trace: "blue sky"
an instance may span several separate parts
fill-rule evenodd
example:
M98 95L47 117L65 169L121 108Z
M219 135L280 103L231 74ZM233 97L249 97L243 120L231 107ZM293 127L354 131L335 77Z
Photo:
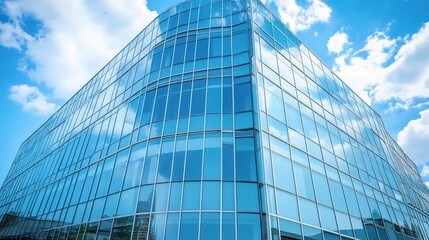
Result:
M0 183L2 183L21 143L43 123L60 106L69 98L159 13L179 1L131 0L116 1L112 0L92 1L17 0L13 1L1 1L0 7ZM425 182L429 183L429 155L426 149L429 145L429 15L427 11L429 4L428 0L363 0L359 1L311 0L263 0L267 5L282 18L303 42L334 70L350 86L381 115L389 132L416 163Z

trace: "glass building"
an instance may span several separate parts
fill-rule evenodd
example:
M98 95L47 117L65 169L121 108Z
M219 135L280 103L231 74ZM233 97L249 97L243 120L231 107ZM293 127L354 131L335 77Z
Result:
M311 239L330 240L365 239L396 240L429 239L429 191L419 176L417 168L385 130L380 116L366 104L301 42L258 0L191 0L174 6L160 15L151 23L43 125L23 143L0 191L0 239L200 239Z

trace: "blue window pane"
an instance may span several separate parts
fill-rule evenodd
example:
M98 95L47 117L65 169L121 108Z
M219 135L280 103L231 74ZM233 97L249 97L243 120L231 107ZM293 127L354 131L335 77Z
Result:
M236 85L234 85L234 111L237 112L248 111L252 109L251 96L251 86L250 83Z
M154 102L155 92L157 92L153 90L146 93L145 99L142 116L141 121L141 125L145 125L149 123L151 121L153 104Z
M188 148L186 160L185 179L186 180L201 180L202 155L203 139L203 135L198 134L200 135L190 135L188 141Z
M222 239L235 239L235 214L233 213L223 213L222 216Z
M166 214L153 214L152 216L150 230L149 234L150 238L150 239L157 240L163 240L164 238L164 230Z
M202 114L205 112L205 101L206 85L206 81L204 80L196 80L198 81L194 81L192 99L191 115L195 115Z
M205 142L204 159L204 173L203 175L205 180L220 180L221 156L221 141L220 134L206 134Z
M145 239L147 236L148 231L149 227L149 216L151 215L146 214L144 215L140 215L136 216L134 227L133 235L133 239Z
M180 239L193 240L197 240L198 238L198 230L199 214L197 213L182 213L181 223L180 230Z
M167 219L166 230L165 235L165 239L168 240L174 240L178 239L178 235L179 219L180 214L178 213L169 213Z
M191 42L187 42L186 55L185 61L187 62L192 61L194 60L195 52L195 42L193 41L189 41Z
M188 117L189 113L190 103L191 82L184 82L182 86L182 93L180 105L180 112L179 116L182 117Z
M130 239L131 236L134 219L134 215L130 217L116 218L114 221L114 222L111 235L116 237L118 239Z
M97 197L105 196L108 190L111 176L113 171L113 168L115 160L114 156L110 156L112 157L107 158L104 162L103 172L101 174L99 186L98 185Z
M104 219L105 218L111 217L115 216L116 211L116 207L119 199L119 193L115 193L117 194L109 195L106 200L106 204L102 215ZM79 209L78 210L79 212Z
M220 38L211 38L210 41L210 57L216 57L221 56L222 52L222 39Z
M173 158L174 144L174 138L164 138L162 143L160 159L159 158L158 175L158 182L168 182L170 179L172 162Z
M157 121L162 121L164 118L167 95L167 92L168 88L166 87L161 87L163 88L159 88L157 92L157 96L155 101L155 105L153 113L153 117L152 121L156 122Z
M179 23L179 27L181 25L184 25L188 23L189 19L190 11L188 10L189 11L184 11L180 13Z
M162 65L160 66L165 67L166 67L171 65L173 52L173 47L169 47L164 50L164 53L162 61Z
M276 191L278 208L278 213L280 216L299 221L298 210L297 202L297 198L295 195L279 190Z
M234 157L233 140L232 136L228 134L224 134L223 136L222 151L222 179L225 181L230 181L234 179Z
M323 240L321 231L318 229L312 228L307 226L303 226L304 240Z
M292 128L302 133L303 131L303 130L300 113L299 112L296 108L293 107L288 104L285 105L286 109L287 125Z
M299 198L300 212L301 217L301 221L308 224L319 227L320 225L317 208L316 203L311 201L306 200L302 198Z
M292 161L278 154L273 152L272 156L273 162L273 166L275 177L275 182L276 186L280 188L294 193L295 191L295 186L292 168Z
M337 219L338 223L339 230L341 234L348 235L353 237L353 233L352 228L350 221L350 217L347 215L343 213L337 211L336 214Z
M232 182L223 182L222 185L222 206L223 210L230 210L230 211L235 209L234 190L234 183Z
M327 232L324 232L324 239L327 240L340 240L340 236ZM376 239L375 237L374 239Z
M213 240L220 239L220 218L219 213L202 213L201 218L201 231L200 239L209 240Z
M215 79L211 79L208 81L207 100L207 113L220 113L221 109L221 79L219 78L213 78Z
M113 173L111 183L109 190L109 194L112 193L119 191L122 185L123 180L126 167L128 159L129 152L129 148L123 150L117 154L117 156Z
M314 183L315 185L315 190L317 197L317 201L322 204L329 206L332 206L331 196L326 177L323 175L313 172Z
M184 165L185 155L186 140L186 136L181 136L176 138L176 147L174 157L173 169L172 178L173 181L181 181L183 178Z
M159 140L157 140L149 142L147 153L146 161L145 161L142 179L142 184L146 184L155 182L156 172L156 168L158 163L158 159L160 143Z
M136 203L138 196L138 188L134 188L129 190L122 192L120 198L117 211L117 215L125 215L135 213L136 209Z
M208 54L208 40L207 38L205 39L200 39L197 41L196 58L197 59L202 59L207 58Z
M163 45L162 45L154 49L154 54L152 60L151 68L151 72L156 70L159 69L161 62L162 57L162 53Z
M321 227L332 231L338 231L337 226L333 209L329 208L319 205L319 213L321 221Z
M172 119L177 118L178 111L179 107L180 95L180 91L181 85L179 84L174 84L170 86L168 99L166 117L168 119Z
M99 220L101 217L105 202L106 199L105 198L101 198L96 200L95 200L93 204L91 214L89 220L90 221Z
M245 51L246 51L249 49L248 44L248 36L246 32L242 33L236 34L234 34L232 39L233 43L232 45L233 47L233 54L239 53Z
M232 81L230 77L228 77L223 79L223 112L226 113L231 113L232 111L232 88L231 81Z
M259 204L258 189L256 184L252 183L244 183L238 182L237 185L237 210L240 211L251 212L255 212L259 211Z
M343 191L340 183L337 182L332 180L329 180L330 189L331 189L333 197L334 208L340 210L344 212L348 212L345 200Z
M216 210L220 209L220 183L218 182L203 182L203 186L202 205L202 209L205 210Z
M248 239L256 240L261 239L261 231L260 218L259 214L247 214L239 213L238 216L238 227L237 225L238 231L238 239L241 240L250 240Z
M183 204L182 209L185 210L198 210L200 207L200 187L201 183L199 182L185 182L183 197Z
M164 183L162 184L157 184L156 187L154 199L153 210L158 212L159 211L164 211L167 209L168 197L169 189L169 185L168 183Z
M280 231L281 240L282 239L302 239L301 230L301 228L299 224L282 219L279 219Z
M184 44L178 44L177 46L176 44L174 55L173 63L174 65L177 64L182 63L184 60L186 45Z
M310 170L307 168L298 164L294 164L294 169L297 188L298 195L309 199L314 200L314 196L313 183L312 185Z
M146 150L146 142L142 142L142 143L137 144L132 147L126 173L126 176L124 180L124 184L123 188L126 189L132 187L137 186L140 182Z
M237 181L256 181L256 163L255 158L254 143L253 138L236 138L236 155L235 153L236 160L236 177Z
M113 224L113 220L111 219L109 220L107 220L101 221L99 226L98 233L98 237L102 239L105 239L109 238L111 230L111 228ZM71 233L72 229L69 234L68 238L71 239L75 238L77 236L71 236L72 232Z
M142 186L140 189L140 193L137 206L137 213L141 213L150 212L151 210L152 201L153 197L153 185L145 185L147 186Z
M171 184L170 196L169 209L171 211L175 211L180 210L181 203L182 189L182 183L180 182L175 182Z
M229 36L224 36L223 39L223 55L225 55L226 56L231 54L231 37Z

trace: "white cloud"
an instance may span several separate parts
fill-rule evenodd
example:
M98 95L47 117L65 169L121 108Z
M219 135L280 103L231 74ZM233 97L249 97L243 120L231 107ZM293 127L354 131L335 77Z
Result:
M408 35L402 38L391 39L385 31L377 31L368 37L365 46L355 52L351 48L345 51L335 59L334 69L340 77L368 103L375 102L390 102L390 111L400 108L408 109L414 102L416 98L429 98L429 54L429 23L425 23L418 32L409 37Z
M349 43L347 34L341 30L340 30L330 37L328 41L327 46L329 53L334 53L338 54L342 52L345 45Z
M360 50L353 52L349 49L335 59L334 71L364 100L369 103L371 100L370 91L385 75L382 65L392 56L393 50L396 45L396 40L392 40L383 32L378 31L368 37L366 41L366 45Z
M429 182L425 182L425 184L429 189Z
M425 165L429 160L428 150L427 149L429 141L429 108L420 112L420 118L410 121L405 128L400 131L397 136L398 143L411 159L417 164L421 164Z
M420 174L422 177L428 177L429 175L429 167L428 165L424 165Z
M15 32L28 34L24 32L25 19L32 18L41 23L41 30L33 35L31 41L23 41L19 34L12 35L17 41L9 40L11 47L24 49L25 61L20 67L32 80L47 87L52 90L54 99L67 99L79 89L105 64L157 15L148 9L144 0L131 0L121 1L117 0L75 1L67 1L43 0L39 1L25 0L4 2L4 10L12 22L2 24L16 26Z
M377 85L374 90L376 101L381 101L393 98L403 99L405 100L420 97L429 97L429 55L427 54L429 51L429 23L426 23L416 34L412 35L410 40L404 38L405 43L394 57L394 62L386 68L386 73L383 84Z
M331 15L332 9L321 0L307 0L306 7L298 4L296 0L272 0L277 7L279 14L281 18L288 26L291 30L296 32L305 30L310 28L313 24L320 23L325 23L329 21Z
M0 22L0 46L1 46L9 48L14 48L21 51L21 47L26 41L31 40L31 36L24 32L19 25L12 23L4 23Z
M37 115L48 115L54 112L57 108L56 104L48 102L48 100L46 96L42 94L38 88L33 86L29 86L26 84L21 85L16 85L12 86L9 90L10 90L9 98L17 103L23 107L24 111L33 113Z

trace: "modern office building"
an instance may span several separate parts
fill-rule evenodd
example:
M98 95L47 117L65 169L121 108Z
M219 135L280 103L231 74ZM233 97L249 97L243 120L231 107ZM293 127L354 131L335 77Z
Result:
M0 191L0 238L49 239L215 239L321 239L365 239L396 240L429 239L429 191L419 176L417 168L385 130L380 116L366 104L277 19L263 4L256 0L192 0L176 5L160 15L150 24L42 126L23 143Z

